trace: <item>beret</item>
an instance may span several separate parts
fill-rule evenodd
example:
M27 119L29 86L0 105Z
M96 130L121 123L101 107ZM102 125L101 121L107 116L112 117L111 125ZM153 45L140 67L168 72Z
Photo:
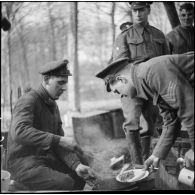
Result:
M150 5L154 2L150 1L140 1L138 2L132 1L128 3L131 5L131 9L139 9Z
M52 61L41 67L40 66L39 73L43 75L48 75L63 76L72 76L72 75L69 70L68 71L67 65L69 62L69 61L65 59L65 60L56 61Z
M116 59L118 60L111 62L113 63L108 64L108 66L96 74L96 77L103 79L104 79L109 75L113 75L115 74L124 67L128 64L129 64L129 58L125 57L125 58Z

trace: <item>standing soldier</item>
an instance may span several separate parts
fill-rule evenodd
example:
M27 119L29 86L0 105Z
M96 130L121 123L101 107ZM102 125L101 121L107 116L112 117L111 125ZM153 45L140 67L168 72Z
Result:
M194 26L191 24L193 24L194 14L194 8L192 4L190 3L185 3L180 6L179 13L180 25L179 25L166 35L168 41L170 50L172 54L181 54L190 51L194 51Z
M164 55L168 53L168 49L165 37L163 33L159 30L154 27L149 25L148 20L148 16L150 13L150 5L153 2L128 2L131 6L133 21L133 25L128 28L127 30L122 32L116 39L114 44L112 60L114 61L120 58L129 58L132 62L137 63L141 61L145 61L156 56ZM146 103L143 99L137 98L133 99L129 97L121 96L122 107L125 120L123 126L128 144L129 150L133 164L143 164L142 154L145 161L145 159L149 156L150 148L145 146L150 145L150 137L153 133L153 124L149 122L151 113L149 114L144 109ZM152 107L152 104L149 112L154 111L158 111L156 107ZM143 116L143 120L141 120L141 124L142 128L140 128L140 119L141 113ZM141 134L141 144L140 141L140 129L142 129ZM142 142L142 148L140 147Z

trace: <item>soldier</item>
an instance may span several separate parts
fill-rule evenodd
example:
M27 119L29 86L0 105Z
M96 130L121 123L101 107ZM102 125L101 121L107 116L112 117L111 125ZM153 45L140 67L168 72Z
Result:
M147 60L156 56L164 55L168 53L168 49L164 34L159 30L154 27L150 26L148 22L148 16L150 13L150 4L153 2L130 2L132 13L133 25L126 30L121 33L116 39L114 44L113 51L112 60L114 61L118 59L127 57L133 62L139 63L139 60ZM154 123L149 123L150 113L149 114L144 111L146 104L149 109L147 102L145 102L139 98L132 99L129 97L122 96L121 99L123 112L125 119L123 126L123 128L126 134L126 138L129 146L128 146L131 158L133 164L143 164L142 154L143 155L144 161L149 155L149 148L145 146L150 145L150 137L153 133L154 126L152 124ZM151 106L150 110L157 112L157 108ZM142 149L139 140L140 139L140 128L141 130L141 137ZM139 120L141 115L141 121Z
M172 54L181 54L190 51L194 51L194 28L193 24L194 16L194 8L192 4L190 3L185 3L180 6L179 13L180 25L179 25L170 32L168 33L166 37L168 41L169 45L170 51Z
M185 163L192 168L194 165L194 52L190 52L183 54L167 55L156 57L138 65L129 62L129 58L122 58L112 63L106 68L98 73L97 77L105 80L107 91L111 91L115 93L133 98L139 97L149 102L153 102L154 105L158 105L160 112L163 118L163 130L160 138L151 155L145 162L145 169L148 169L152 164L152 167L158 167L159 159L165 159L177 136L180 130L187 130L192 148L186 153L185 160L189 162Z
M8 170L11 174L13 180L20 184L29 190L82 190L86 182L83 180L93 176L91 169L87 166L82 164L77 156L78 152L82 153L82 151L73 140L72 138L64 137L64 132L62 128L62 123L58 107L56 101L59 97L67 88L68 78L71 74L67 67L68 60L61 61L54 61L47 64L47 65L40 68L40 73L43 79L40 87L36 90L31 90L22 96L17 102L13 111L10 129L8 135Z

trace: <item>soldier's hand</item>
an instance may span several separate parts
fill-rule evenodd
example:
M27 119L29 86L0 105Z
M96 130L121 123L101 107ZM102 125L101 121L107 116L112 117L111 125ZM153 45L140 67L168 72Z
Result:
M187 151L184 158L185 166L185 167L190 169L194 169L194 151L191 149Z
M60 140L59 145L65 149L70 150L72 152L77 152L81 153L82 151L82 150L79 146L75 141L74 138L70 137L60 137Z
M82 177L85 181L86 180L90 179L95 178L95 175L90 167L82 164L80 163L75 170L78 176Z
M151 171L156 170L158 169L159 165L159 160L161 160L157 157L153 155L151 155L144 163L144 170L148 170L150 168Z

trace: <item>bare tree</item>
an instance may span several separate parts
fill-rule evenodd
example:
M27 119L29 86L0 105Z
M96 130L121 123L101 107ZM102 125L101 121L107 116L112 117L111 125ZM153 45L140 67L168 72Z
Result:
M78 56L78 2L71 2L70 5L71 14L70 15L70 29L69 36L70 34L69 41L69 50L70 52L69 57L71 66L70 67L71 70L73 75L69 80L68 90L69 100L69 105L71 110L74 111L80 111L80 104L79 79L79 75Z
M110 14L111 18L111 22L112 34L112 43L114 43L115 39L115 17L116 3L114 2L112 2L111 13Z
M12 29L8 31L7 38L7 47L8 53L7 58L8 66L7 64L8 80L8 91L10 102L10 110L12 114L12 68L11 64L12 64L11 58L12 60L11 43L11 32L13 28L13 26L12 24ZM3 6L4 6L6 14L9 20L13 24L15 19L15 16L19 9L21 8L22 2L4 2Z
M26 42L26 40L24 34L24 27L22 21L21 21L19 25L18 32L17 30L19 37L22 51L23 63L22 63L24 68L23 71L23 76L24 82L26 86L22 86L25 88L30 86L30 81L29 66L28 59L27 55L28 49Z
M52 14L52 8L53 2L47 2L48 12L49 21L51 34L51 53L52 59L50 60L56 60L56 51L55 36L55 19L53 15Z
M180 24L180 23L176 9L175 4L174 2L170 2L166 1L162 3L164 4L168 17L172 27L173 28Z

